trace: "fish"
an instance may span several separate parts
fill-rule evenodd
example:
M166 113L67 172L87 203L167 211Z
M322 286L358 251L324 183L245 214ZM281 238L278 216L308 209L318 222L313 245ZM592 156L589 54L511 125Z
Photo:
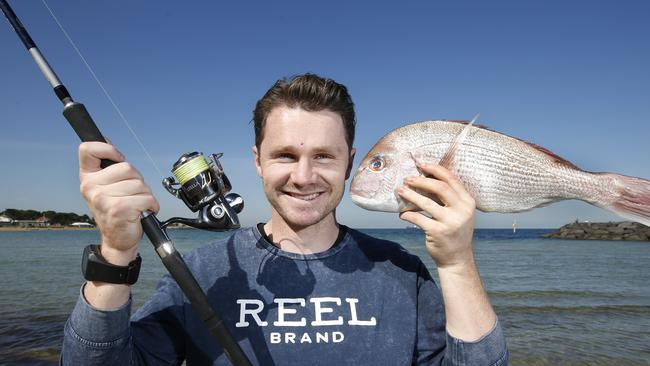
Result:
M650 181L642 178L607 172L591 172L581 169L571 162L536 144L492 130L484 126L465 121L443 120L431 120L406 125L390 131L377 142L361 161L350 185L350 198L358 206L371 211L398 212L418 210L416 206L400 197L396 192L407 176L423 176L417 165L424 164L439 164L450 170L461 182L469 194L474 198L477 209L483 212L513 213L527 211L564 200L577 199L614 213L624 218L650 226Z

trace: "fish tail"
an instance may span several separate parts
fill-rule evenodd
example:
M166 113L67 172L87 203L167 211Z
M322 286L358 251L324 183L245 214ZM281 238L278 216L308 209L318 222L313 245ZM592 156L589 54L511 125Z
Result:
M609 193L609 199L599 202L599 206L609 210L623 217L643 224L650 227L650 181L640 178L610 173L601 173L604 179L610 182L611 189Z

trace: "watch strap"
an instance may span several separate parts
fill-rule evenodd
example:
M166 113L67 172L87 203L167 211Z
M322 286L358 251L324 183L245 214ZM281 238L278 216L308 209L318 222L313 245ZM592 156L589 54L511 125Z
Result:
M137 282L141 265L141 258L138 253L137 257L126 266L119 266L107 262L101 254L100 245L89 245L85 247L82 260L82 272L85 279L89 281L96 281L115 284L126 284L131 285Z

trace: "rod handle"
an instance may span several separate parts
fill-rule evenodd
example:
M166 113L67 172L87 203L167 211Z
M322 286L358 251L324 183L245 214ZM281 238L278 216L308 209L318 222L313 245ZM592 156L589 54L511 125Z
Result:
M64 107L63 114L80 139L85 142L90 141L107 142L103 135L101 133L88 111L82 103L74 102L69 102ZM116 163L111 160L105 159L101 159L101 169L105 168Z

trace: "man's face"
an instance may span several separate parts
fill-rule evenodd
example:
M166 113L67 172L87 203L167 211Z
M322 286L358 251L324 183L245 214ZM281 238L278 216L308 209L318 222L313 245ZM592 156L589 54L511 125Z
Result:
M346 177L354 152L349 150L341 117L336 113L327 110L311 112L298 108L282 106L273 109L267 118L264 130L264 136L259 149L253 147L258 175L263 179L264 191L272 206L274 215L278 214L288 225L296 229L313 225L334 214L334 210L342 198Z

